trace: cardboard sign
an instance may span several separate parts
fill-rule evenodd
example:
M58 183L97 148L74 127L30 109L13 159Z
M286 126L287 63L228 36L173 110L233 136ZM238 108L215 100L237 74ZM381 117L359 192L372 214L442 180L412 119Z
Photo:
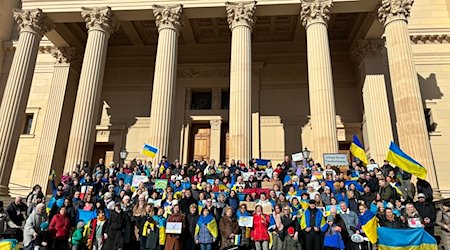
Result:
M239 226L244 227L249 227L249 228L253 227L253 217L251 216L241 216L238 221L239 225Z
M163 189L163 190L167 187L168 183L168 180L162 179L156 179L155 182L155 184L153 188L156 189Z
M251 176L255 174L254 172L242 172L242 176L244 181L248 181L250 177Z
M263 212L263 214L270 215L273 211L272 209L272 205L264 205L262 206Z
M148 177L146 176L138 175L134 175L132 181L132 185L130 186L137 187L138 187L140 183L143 183L148 182Z
M267 181L269 182L262 181L261 184L261 188L266 189L264 188L271 189L272 189L275 184L279 186L280 188L282 187L280 181Z
M349 164L348 161L348 155L346 154L339 154L329 153L325 153L324 155L323 153L324 165L339 166L345 166Z
M421 228L422 226L422 222L421 224L420 218L409 218L408 221L408 226L411 228Z
M303 161L303 156L302 152L297 153L293 154L290 156L292 157L292 161L296 162L301 161Z
M181 234L182 230L182 222L167 222L166 225L166 231L164 231L168 234Z
M372 171L376 168L379 168L378 164L368 164L366 167L368 171Z
M240 205L245 204L247 206L247 210L250 211L254 211L256 206L256 203L251 201L242 201L241 200Z

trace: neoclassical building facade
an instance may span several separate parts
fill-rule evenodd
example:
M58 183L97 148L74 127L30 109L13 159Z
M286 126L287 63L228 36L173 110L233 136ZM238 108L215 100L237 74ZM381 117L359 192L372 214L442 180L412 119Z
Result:
M306 147L312 151L312 158L321 163L323 153L347 153L354 133L361 137L368 156L381 164L386 155L390 141L395 141L405 151L427 168L429 181L437 193L445 197L450 196L450 157L450 3L445 0L270 0L225 2L221 0L181 0L177 1L115 0L102 1L48 0L7 0L0 3L0 38L2 42L0 53L0 195L27 193L34 184L47 185L47 177L52 168L59 174L72 170L85 160L95 163L100 158L120 163L120 151L127 149L127 161L138 159L157 161L163 155L186 162L201 158L222 161L256 158L271 159L274 163L282 161L284 156L299 152ZM149 159L140 153L145 142L160 149L156 159Z

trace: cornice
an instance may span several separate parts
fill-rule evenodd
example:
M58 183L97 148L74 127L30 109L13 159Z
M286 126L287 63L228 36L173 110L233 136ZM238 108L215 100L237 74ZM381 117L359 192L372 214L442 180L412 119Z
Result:
M414 44L441 44L445 43L446 44L450 43L450 33L446 34L410 34L411 42Z

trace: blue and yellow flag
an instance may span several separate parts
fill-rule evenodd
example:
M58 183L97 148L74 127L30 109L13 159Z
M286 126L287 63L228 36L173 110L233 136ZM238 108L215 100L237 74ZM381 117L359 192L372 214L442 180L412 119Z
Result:
M374 244L377 242L377 238L378 238L377 232L378 220L374 213L369 210L367 210L363 215L359 216L359 219L362 226L362 229L371 243Z
M197 237L200 231L200 227L202 226L206 226L206 227L210 233L214 238L217 238L218 236L218 228L217 223L213 216L210 214L209 214L206 216L201 215L198 220L196 225L195 230L194 236Z
M426 179L427 175L427 171L426 168L409 156L405 153L393 142L391 142L388 153L386 159L390 162L394 164L398 167L409 173L414 175L421 179Z
M404 250L408 249L421 250L438 250L437 243L434 237L427 233L423 228L411 229L399 229L383 227L378 227L378 234L379 238L378 243L378 250Z
M353 136L353 140L350 146L350 150L353 155L359 159L365 164L367 165L368 163L368 161L365 150L359 139L355 133Z
M267 168L267 166L270 161L271 160L261 159L256 159L256 163L257 163L259 169L263 170Z
M159 150L159 149L148 144L144 144L143 148L141 152L142 154L147 156L153 158L155 157Z

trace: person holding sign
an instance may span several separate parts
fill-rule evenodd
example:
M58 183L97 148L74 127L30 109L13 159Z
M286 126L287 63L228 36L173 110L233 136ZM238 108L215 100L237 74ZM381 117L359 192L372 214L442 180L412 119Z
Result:
M218 230L217 223L213 215L211 215L209 210L206 206L202 210L202 214L199 218L196 225L195 232L194 236L196 244L199 244L201 250L212 250L212 245L216 240L218 236Z
M255 243L256 250L269 250L269 236L268 231L269 223L270 221L268 216L263 214L263 210L261 205L257 205L255 208L255 212L253 216L253 228L251 232L251 237L252 239Z
M182 245L181 232L177 233L170 233L166 234L166 241L165 250L183 250ZM168 228L170 222L171 223L181 223L181 226L182 230L186 226L185 219L185 215L181 213L180 208L181 207L177 204L173 206L172 210L172 214L168 217L166 229Z
M219 225L221 237L221 245L220 250L224 250L228 247L239 244L239 240L234 240L237 238L239 239L239 235L238 235L240 230L238 222L236 218L233 214L233 208L232 208L228 206L225 209L225 214L220 220Z

